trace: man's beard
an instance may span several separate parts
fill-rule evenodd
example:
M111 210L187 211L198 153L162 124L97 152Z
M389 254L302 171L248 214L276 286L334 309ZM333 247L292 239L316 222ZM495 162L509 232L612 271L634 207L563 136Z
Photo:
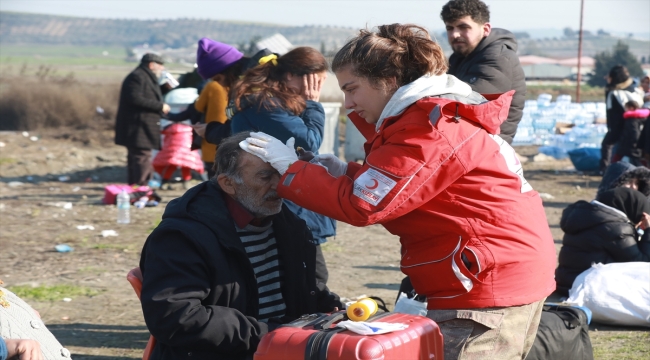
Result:
M467 42L464 42L460 43L453 43L451 46L453 51L459 55L463 57L464 57L470 54L470 53L474 50L469 48L469 44ZM455 48L459 45L463 46L457 49Z
M281 211L282 203L276 191L272 190L265 194L263 198L261 199L256 198L253 192L248 189L244 184L237 187L237 192L235 199L247 210L257 218L265 217L277 214ZM267 200L277 200L277 205L271 203Z

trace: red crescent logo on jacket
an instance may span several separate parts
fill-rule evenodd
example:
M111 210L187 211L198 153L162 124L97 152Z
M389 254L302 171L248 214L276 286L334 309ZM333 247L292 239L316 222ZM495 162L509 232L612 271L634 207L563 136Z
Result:
M365 185L365 187L371 190L373 190L377 188L378 186L378 181L376 179L372 179L373 185L369 186L370 185Z

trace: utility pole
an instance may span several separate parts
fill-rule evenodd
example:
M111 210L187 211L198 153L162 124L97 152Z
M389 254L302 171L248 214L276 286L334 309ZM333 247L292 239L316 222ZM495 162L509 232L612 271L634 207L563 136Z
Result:
M577 78L576 101L578 103L580 103L581 75L581 66L582 50L583 30L583 26L584 4L584 0L581 0L580 19L579 36L578 53Z

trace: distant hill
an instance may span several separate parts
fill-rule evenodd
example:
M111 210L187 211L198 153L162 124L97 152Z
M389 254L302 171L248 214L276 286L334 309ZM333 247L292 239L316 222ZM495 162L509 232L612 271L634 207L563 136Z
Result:
M94 46L118 46L131 47L146 43L153 47L164 48L188 48L194 46L200 37L207 37L233 45L244 46L252 39L282 33L292 44L310 46L330 52L339 48L348 39L356 34L357 29L348 27L326 26L289 26L267 23L254 23L200 19L143 20L98 19L22 13L0 12L0 43L9 44L32 44ZM516 32L519 43L519 53L561 58L577 57L577 39L560 36L544 38L535 38L524 31ZM650 59L650 41L641 39L620 37L605 34L597 36L587 36L583 42L583 56L592 56L599 52L610 50L620 38L630 45L630 51L640 58ZM431 33L439 40L446 54L450 55L451 51L443 31L435 30Z
M253 23L199 19L145 20L100 19L6 12L0 12L0 42L14 44L64 44L90 46L105 45L133 46L145 43L173 48L181 48L193 45L202 37L207 37L230 44L248 43L252 38L269 36L279 32L295 45L313 46L320 49L323 42L328 50L341 47L348 38L355 35L357 29L332 26L286 26L275 24Z

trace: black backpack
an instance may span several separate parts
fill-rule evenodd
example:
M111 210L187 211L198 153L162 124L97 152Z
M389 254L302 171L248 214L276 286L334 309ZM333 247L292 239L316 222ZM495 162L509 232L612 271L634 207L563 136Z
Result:
M535 340L526 360L542 360L546 359L561 360L594 360L593 351L588 331L588 324L590 320L586 312L577 307L545 304L542 312L539 326Z

